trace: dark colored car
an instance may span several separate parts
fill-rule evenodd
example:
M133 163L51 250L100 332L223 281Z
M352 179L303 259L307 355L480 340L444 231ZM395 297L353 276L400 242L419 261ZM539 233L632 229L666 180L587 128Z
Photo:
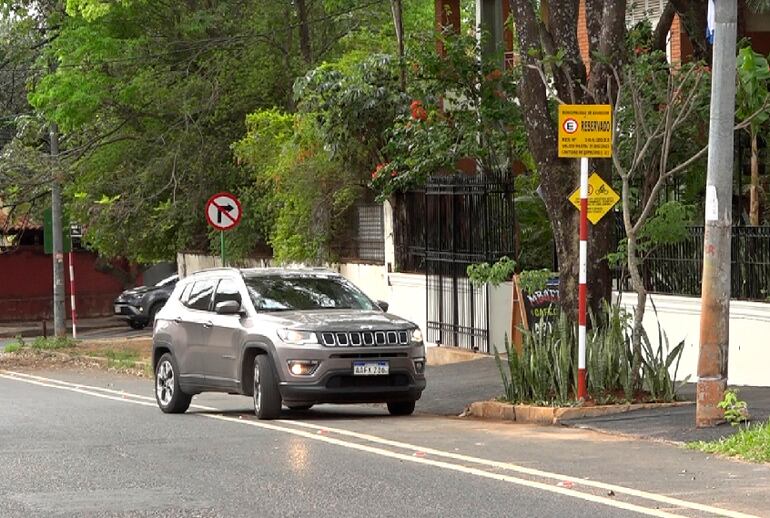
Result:
M176 285L179 277L175 274L160 281L152 286L141 286L124 291L114 302L114 315L126 319L129 325L135 329L141 329L154 322L156 314L165 304Z

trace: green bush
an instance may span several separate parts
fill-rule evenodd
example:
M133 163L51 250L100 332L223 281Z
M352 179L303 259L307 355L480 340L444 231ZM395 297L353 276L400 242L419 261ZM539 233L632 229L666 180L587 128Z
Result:
M553 325L542 320L533 330L523 332L522 353L518 354L506 337L505 348L507 357L504 361L496 350L495 356L505 390L505 399L512 402L529 402L548 405L567 405L575 393L577 371L576 342L575 328L565 315L561 315L558 321Z
M643 359L639 374L645 394L634 394L631 338L633 321L623 308L606 304L601 318L591 317L592 328L587 335L586 352L587 386L589 395L599 403L636 400L640 398L649 401L673 401L676 397L675 376L684 346L683 340L670 351L667 336L658 326L658 347L653 347L648 336L643 334ZM506 336L504 347L507 358L503 359L496 350L495 356L505 391L505 399L511 402L556 405L574 404L577 392L577 339L576 326L562 313L555 323L541 322L532 330L523 330L522 350L520 354L511 346ZM674 376L670 372L673 366Z
M22 349L22 344L17 343L13 343L8 345L4 347L4 352L9 353L13 353L18 351Z

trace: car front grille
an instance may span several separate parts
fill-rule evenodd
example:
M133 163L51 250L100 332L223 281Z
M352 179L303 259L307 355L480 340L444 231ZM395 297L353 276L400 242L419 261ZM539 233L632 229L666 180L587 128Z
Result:
M409 345L409 333L403 330L399 331L392 330L388 331L381 331L340 332L323 332L319 333L322 345L329 347L355 347L388 346Z

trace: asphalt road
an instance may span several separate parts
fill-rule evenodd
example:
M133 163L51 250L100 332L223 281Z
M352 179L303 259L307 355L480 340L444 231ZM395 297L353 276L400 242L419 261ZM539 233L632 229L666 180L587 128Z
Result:
M725 516L713 505L770 517L770 468L722 460L663 444L624 439L568 428L544 428L424 415L393 419L380 405L329 406L298 413L287 412L281 421L261 422L254 419L248 397L207 395L194 398L194 407L185 415L163 415L154 404L150 381L96 371L57 371L29 373L0 372L0 516L262 516L441 516L534 516Z

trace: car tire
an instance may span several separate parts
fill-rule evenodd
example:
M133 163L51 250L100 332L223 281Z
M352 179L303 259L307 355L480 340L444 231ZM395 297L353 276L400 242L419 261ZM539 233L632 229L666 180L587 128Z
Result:
M145 328L147 324L143 322L134 319L130 319L129 321L128 319L128 324L131 328L136 330L140 330Z
M306 411L311 409L314 405L312 404L301 404L297 405L287 405L288 408L293 411Z
M157 364L155 371L155 393L156 401L160 409L165 413L184 413L189 407L192 399L192 395L187 394L182 391L179 384L178 368L174 358L170 353L165 353L161 357Z
M165 304L162 302L155 302L150 308L148 315L148 321L147 325L154 326L155 319L157 314L163 306Z
M388 402L387 407L390 414L396 416L404 416L413 414L415 407L416 401L397 401L395 402Z
M254 362L254 378L253 397L255 414L258 419L265 420L274 419L280 417L281 407L281 398L275 373L269 356L265 354L257 355Z

